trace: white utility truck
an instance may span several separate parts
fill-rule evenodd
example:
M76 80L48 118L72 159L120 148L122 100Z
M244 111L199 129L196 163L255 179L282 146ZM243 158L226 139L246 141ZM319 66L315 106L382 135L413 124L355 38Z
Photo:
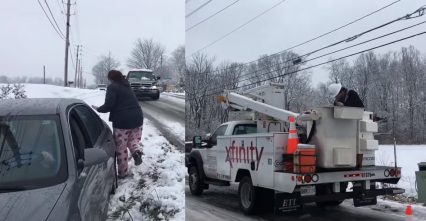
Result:
M401 168L394 166L375 166L375 152L378 148L378 141L372 136L378 129L377 123L372 121L372 113L360 108L339 106L313 108L300 114L284 110L283 85L271 84L260 86L240 94L227 90L220 99L224 107L239 111L241 116L246 115L245 119L227 122L219 126L213 134L208 134L205 140L199 136L193 137L193 147L187 159L190 192L194 195L199 195L211 185L228 186L233 182L239 182L238 192L241 209L249 215L263 209L273 208L276 213L301 210L303 204L315 202L320 206L338 206L344 199L353 199L355 207L376 204L378 195L404 194L404 189L388 187L380 184L396 184L401 176ZM296 133L300 143L294 147L292 132ZM291 127L292 117L298 123L297 129ZM302 151L307 147L311 150L310 155Z

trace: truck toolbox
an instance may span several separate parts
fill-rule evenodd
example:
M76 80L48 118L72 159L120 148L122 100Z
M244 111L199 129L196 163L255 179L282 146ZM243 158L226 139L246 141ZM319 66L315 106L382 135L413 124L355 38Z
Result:
M294 154L294 164L293 169L294 167L294 173L314 173L316 170L316 149L314 145L304 144L299 144L295 153Z

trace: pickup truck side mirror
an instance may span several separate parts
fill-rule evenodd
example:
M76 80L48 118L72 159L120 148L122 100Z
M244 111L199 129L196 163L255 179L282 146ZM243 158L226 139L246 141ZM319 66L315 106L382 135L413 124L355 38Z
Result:
M159 76L157 76L156 79L159 80L162 78Z
M196 148L201 148L202 144L202 140L201 136L194 136L193 139L193 147Z
M89 148L84 150L84 167L88 167L106 162L108 159L109 158L105 150L97 148Z

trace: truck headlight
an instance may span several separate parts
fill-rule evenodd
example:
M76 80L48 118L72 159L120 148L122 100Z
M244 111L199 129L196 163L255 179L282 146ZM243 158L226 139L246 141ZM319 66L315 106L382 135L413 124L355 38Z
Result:
M157 89L157 86L154 85L150 88L153 89Z

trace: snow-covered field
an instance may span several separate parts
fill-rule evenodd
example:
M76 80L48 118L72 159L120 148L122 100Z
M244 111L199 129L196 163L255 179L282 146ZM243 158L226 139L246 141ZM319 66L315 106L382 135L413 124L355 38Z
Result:
M185 192L184 188L185 182L185 178L184 155L178 151L170 144L151 123L151 122L145 118L141 145L144 153L143 160L143 164L136 167L131 159L129 167L134 174L132 178L128 178L119 181L119 187L115 195L112 196L109 207L109 220L185 220ZM84 89L68 88L50 85L32 84L25 84L24 90L29 98L49 98L53 97L76 98L84 100L87 104L99 106L104 103L105 91ZM100 114L100 116L111 128L111 124L108 120L109 114Z
M402 172L401 170L402 177L397 185L397 186L405 189L408 196L416 196L417 192L415 186L415 171L418 171L418 162L426 162L426 145L397 145L396 151L397 155L397 166L402 168ZM394 166L394 149L393 145L381 145L379 149L376 153L376 164L381 165Z

